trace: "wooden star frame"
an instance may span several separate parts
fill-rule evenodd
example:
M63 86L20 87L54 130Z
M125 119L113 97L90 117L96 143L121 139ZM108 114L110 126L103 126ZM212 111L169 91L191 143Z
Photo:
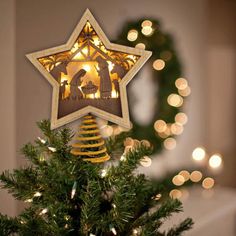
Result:
M69 39L64 45L62 45L48 49L32 53L26 55L33 65L37 68L53 87L52 98L51 125L51 129L57 128L68 123L76 120L90 113L95 115L103 119L110 121L119 125L126 128L131 128L131 123L129 117L129 113L127 97L126 86L130 81L152 54L151 52L136 48L129 47L111 43L108 39L91 13L88 9L87 9L80 20ZM87 105L82 108L62 116L59 113L61 86L61 80L58 82L50 69L49 69L43 64L41 60L52 56L59 55L69 51L71 52L76 42L84 29L87 23L93 28L102 44L105 50L123 55L128 55L132 56L136 58L133 64L129 69L124 76L119 82L119 95L121 110L121 114L119 115L116 114L92 105ZM83 53L80 49L80 53L84 54Z

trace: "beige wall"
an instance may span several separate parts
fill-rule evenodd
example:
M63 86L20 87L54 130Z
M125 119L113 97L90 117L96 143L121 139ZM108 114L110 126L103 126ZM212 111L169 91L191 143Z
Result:
M7 169L11 169L15 167L16 163L15 126L15 82L15 5L13 0L0 0L0 7L1 11L0 20L0 62L1 76L0 97L1 95L0 104L0 145L1 149L0 160L0 172ZM9 214L14 215L16 211L16 202L11 198L9 196L6 191L0 190L0 212Z
M236 99L236 35L235 25L236 19L236 1L232 0L222 1L224 0L209 0L207 8L208 15L207 46L207 76L208 98L207 105L208 109L207 116L207 135L207 145L210 152L222 152L224 159L224 168L222 172L218 177L220 183L232 186L236 186L235 180L235 171L236 161L235 154L236 148L235 144L236 136L236 105L235 107Z

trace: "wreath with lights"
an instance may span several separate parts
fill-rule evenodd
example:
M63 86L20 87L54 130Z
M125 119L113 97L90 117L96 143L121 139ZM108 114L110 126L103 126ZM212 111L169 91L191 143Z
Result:
M135 47L152 51L152 56L150 60L150 70L152 70L152 79L155 85L159 88L155 95L157 99L155 103L155 110L151 122L147 125L141 125L132 117L133 125L132 136L140 140L147 139L153 144L154 152L156 153L160 152L164 147L170 150L176 147L176 142L175 136L181 134L188 119L186 114L181 111L184 103L184 99L190 94L191 90L186 79L182 77L182 70L180 61L174 46L174 41L172 36L162 31L160 21L153 19L140 19L138 20L125 23L120 34L119 34L117 42L121 44L125 44L129 46ZM132 111L131 116L133 116Z

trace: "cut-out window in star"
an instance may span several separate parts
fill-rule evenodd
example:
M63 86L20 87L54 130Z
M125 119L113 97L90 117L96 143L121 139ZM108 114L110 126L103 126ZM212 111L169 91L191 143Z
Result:
M87 21L73 46L70 50L45 57L38 58L38 60L59 84L59 96L58 119L87 106L92 106L117 116L122 117L122 113L120 95L120 82L134 65L140 57L139 55L134 55L107 49L90 23Z

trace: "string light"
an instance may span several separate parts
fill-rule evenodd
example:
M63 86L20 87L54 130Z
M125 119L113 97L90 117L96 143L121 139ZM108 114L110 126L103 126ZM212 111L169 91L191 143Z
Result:
M191 94L191 90L189 86L188 85L185 89L181 90L179 88L178 92L181 96L186 97L190 95Z
M143 228L139 227L132 230L132 236L136 236L141 234L142 229Z
M179 123L175 123L171 125L171 129L170 129L172 133L176 135L180 135L183 131L183 126L178 124Z
M46 161L45 160L45 157L42 155L39 156L39 161L42 162Z
M37 191L34 195L34 197L38 197L42 196L42 193L38 192Z
M210 167L215 169L220 167L222 163L222 158L220 154L215 154L211 156L209 160L209 163Z
M109 227L111 232L115 235L117 235L117 232L113 225L109 225L111 226Z
M179 172L179 175L183 176L183 177L185 181L185 182L189 180L190 178L190 174L187 170L183 170Z
M21 225L22 224L23 224L27 223L23 220L20 220Z
M149 20L144 20L141 25L143 27L152 27L152 22Z
M135 41L138 37L138 31L134 29L133 29L129 31L127 37L128 40L131 41Z
M107 173L107 170L106 169L102 169L100 175L102 178L106 177Z
M175 86L180 90L183 90L187 88L188 87L188 83L186 79L182 78L178 78L175 82Z
M148 26L144 26L146 27L143 27L141 31L143 35L148 36L150 36L153 32L153 31L152 27Z
M49 150L53 152L56 152L56 148L52 147L48 147Z
M124 146L133 146L134 145L134 141L131 137L127 137L124 142Z
M173 138L167 138L164 142L164 147L168 150L173 150L176 146L176 140Z
M120 161L126 161L127 159L125 155L121 155Z
M196 161L201 161L206 157L206 153L204 148L202 147L198 147L194 149L192 153L192 158Z
M202 183L202 187L205 189L209 189L213 188L214 184L214 182L215 182L213 178L209 177L208 177L204 179Z
M154 129L158 132L164 132L166 130L167 126L165 121L161 120L157 120L154 124Z
M199 182L202 178L202 173L199 171L193 171L190 176L191 181L194 182Z
M141 144L146 147L148 148L151 147L151 143L147 140L141 140Z
M167 99L168 104L174 107L178 107L182 106L183 102L183 98L177 94L172 93L172 94L169 95Z
M167 138L169 135L165 133L158 133L158 136L162 138L163 139Z
M171 131L170 127L171 129L171 124L167 124L167 126L164 132L167 136L167 138L170 134L171 136Z
M152 162L151 158L147 156L142 156L144 157L140 160L140 164L144 167L148 167L151 166Z
M174 185L179 186L183 185L185 181L185 178L181 175L177 175L172 178L172 182Z
M156 195L151 199L158 201L156 200L160 200L160 199L162 196L160 193Z
M182 192L181 191L177 189L174 189L170 191L169 196L174 199L180 199L182 195Z
M153 67L154 69L159 71L163 69L165 66L165 61L161 59L158 59L153 62Z
M144 50L146 46L145 45L144 43L140 43L136 44L135 48L142 49Z
M42 215L47 213L48 211L47 207L46 209L45 207L40 213L39 215Z
M71 199L73 199L75 195L77 187L77 181L75 181L72 188L71 195Z
M185 113L181 112L180 112L176 114L175 118L175 122L179 124L184 125L187 123L188 119L187 115Z
M33 202L33 199L28 199L24 201L27 203L29 203Z
M40 137L38 137L38 140L43 144L47 143L46 142L46 140L45 140Z

